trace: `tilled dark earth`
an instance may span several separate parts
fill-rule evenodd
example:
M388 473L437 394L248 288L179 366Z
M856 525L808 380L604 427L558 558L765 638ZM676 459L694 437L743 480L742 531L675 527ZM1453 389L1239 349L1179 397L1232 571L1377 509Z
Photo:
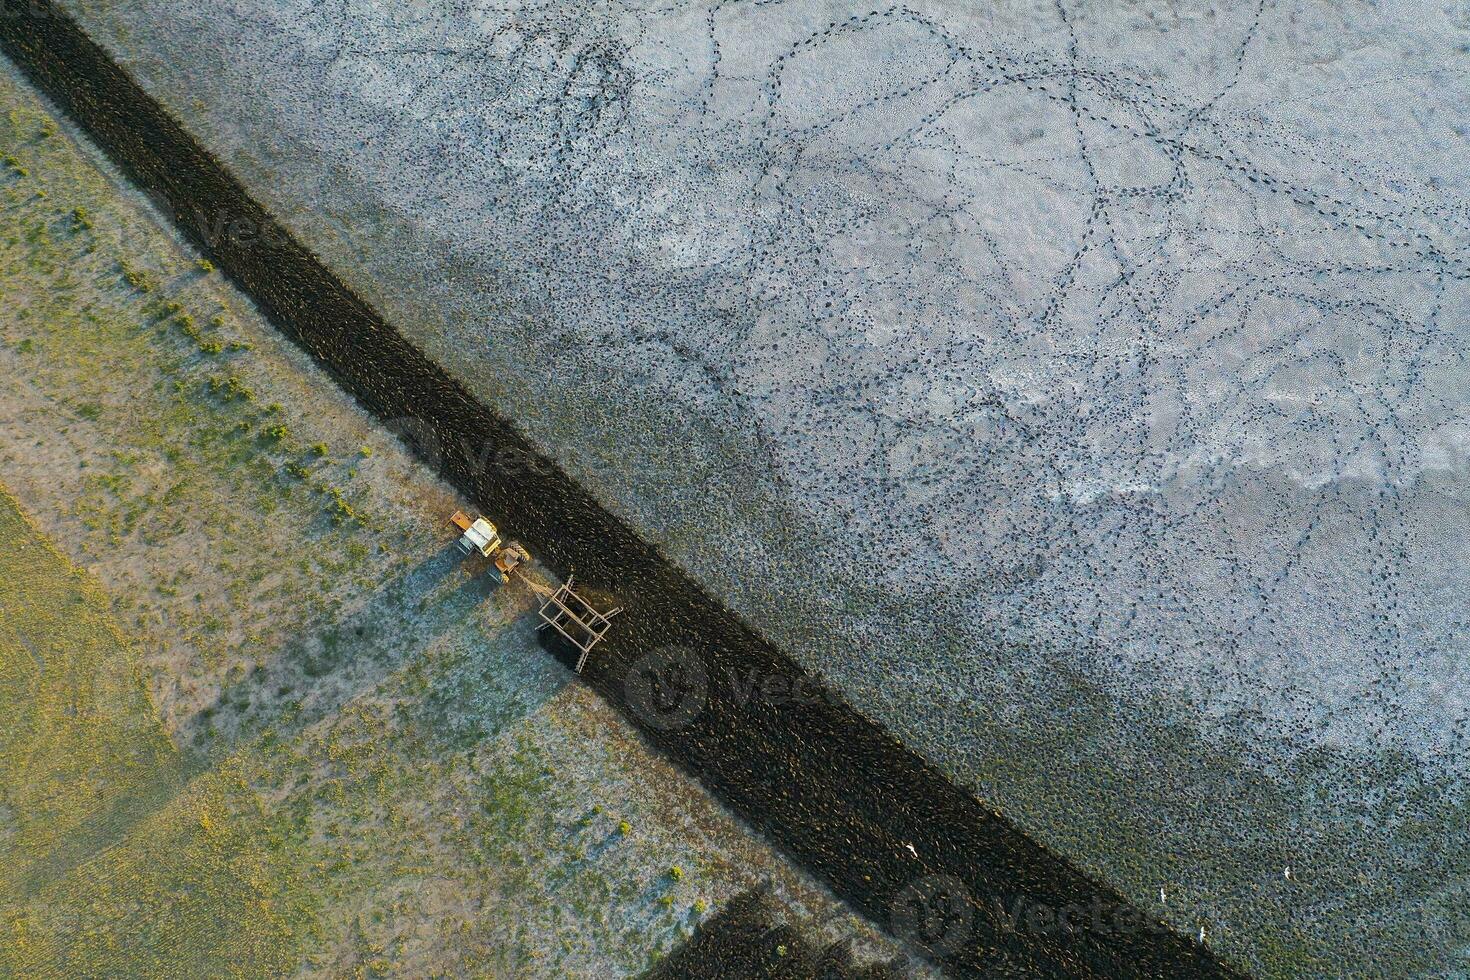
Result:
M844 943L835 944L824 949L814 945L787 924L781 923L767 896L756 890L740 895L698 929L690 940L645 975L646 980L683 980L687 978L731 978L758 977L825 980L888 980L899 974L877 963L859 971Z
M66 108L145 190L158 195L186 233L203 247L286 333L326 366L343 385L558 574L574 573L591 594L626 609L584 674L589 683L624 710L647 735L836 891L955 972L989 976L1224 976L1231 972L1188 939L1178 936L1027 838L840 700L709 597L531 447L511 425L469 395L350 292L245 193L239 184L66 17L40 2L0 17L0 44L37 84Z

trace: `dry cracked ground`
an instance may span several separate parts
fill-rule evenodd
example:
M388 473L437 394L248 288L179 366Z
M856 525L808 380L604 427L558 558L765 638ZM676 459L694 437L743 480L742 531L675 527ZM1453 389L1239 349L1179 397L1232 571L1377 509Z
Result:
M1452 973L1468 969L1466 767L1470 448L1465 353L1470 324L1469 8L1462 2L1318 0L853 4L847 0L389 3L370 0L66 0L64 6L357 290L745 617L845 691L850 700L1049 845L1245 968L1269 975Z
M445 516L464 502L416 462L163 225L144 201L4 66L0 73L0 716L0 976L623 976L641 973L735 894L769 880L800 926L829 941L850 937L870 962L898 955L894 947L743 828L687 778L651 752L625 722L537 646L524 585L495 590L481 567L460 563Z

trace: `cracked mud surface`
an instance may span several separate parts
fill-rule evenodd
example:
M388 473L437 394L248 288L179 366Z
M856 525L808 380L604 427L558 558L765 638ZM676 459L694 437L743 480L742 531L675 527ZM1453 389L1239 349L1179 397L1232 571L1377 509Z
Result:
M413 5L238 0L218 5L76 2L67 5L356 288L760 627L841 684L852 700L1048 842L1145 902L1166 886L1164 914L1263 971L1288 971L1347 942L1365 970L1391 971L1419 952L1444 964L1469 937L1422 940L1421 907L1464 874L1466 490L1465 342L1470 320L1465 101L1470 15L1461 4L1404 4L1382 12L1317 2L1106 6L1024 3L968 13L957 4Z

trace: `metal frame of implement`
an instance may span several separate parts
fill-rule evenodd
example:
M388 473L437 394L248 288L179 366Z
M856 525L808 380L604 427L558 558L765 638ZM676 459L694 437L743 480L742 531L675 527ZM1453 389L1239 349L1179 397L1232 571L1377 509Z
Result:
M602 614L573 590L574 575L553 591L537 589L544 597L538 614L542 621L536 628L552 627L578 650L579 654L575 669L580 674L593 647L602 640L609 628L609 620L623 611L621 606Z

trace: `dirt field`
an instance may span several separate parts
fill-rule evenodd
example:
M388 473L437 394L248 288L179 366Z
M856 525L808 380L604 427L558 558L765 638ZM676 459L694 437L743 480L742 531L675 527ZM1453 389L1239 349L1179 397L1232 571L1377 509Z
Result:
M624 975L642 970L728 897L766 878L818 936L853 936L870 956L892 956L893 948L734 822L702 790L647 751L630 729L536 646L525 587L497 589L454 555L444 518L459 502L253 313L209 267L157 226L142 202L5 71L0 84L0 484L0 713L20 721L1 732L0 973L11 975Z
M352 288L712 592L912 748L1047 846L1236 963L1267 976L1338 971L1394 977L1428 965L1464 973L1470 934L1442 911L1470 887L1467 626L1466 324L1470 324L1464 71L1470 31L1463 4L1284 2L853 2L429 5L314 0L60 0L85 28Z

